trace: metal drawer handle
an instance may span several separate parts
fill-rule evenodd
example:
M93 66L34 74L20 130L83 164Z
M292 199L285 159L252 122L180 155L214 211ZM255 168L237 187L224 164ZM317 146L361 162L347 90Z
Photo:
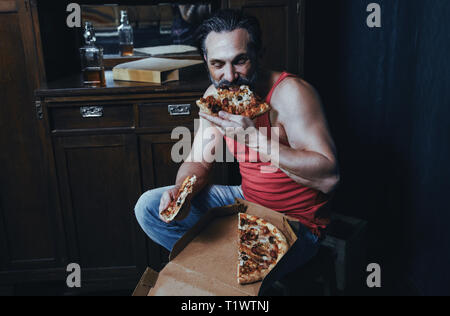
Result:
M80 108L80 112L83 118L96 118L103 117L103 107L101 106L85 106L87 107L82 107Z
M181 104L179 105L170 105L168 106L168 110L171 116L189 116L191 113L191 105L189 104Z

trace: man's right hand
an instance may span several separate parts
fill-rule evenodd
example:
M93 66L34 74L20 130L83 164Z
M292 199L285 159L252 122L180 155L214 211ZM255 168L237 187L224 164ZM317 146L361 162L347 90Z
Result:
M163 222L168 223L161 215L161 213L165 210L166 210L170 203L176 199L179 189L180 191L181 185L178 185L173 188L166 191L162 196L160 201L159 214L160 218ZM189 194L184 203L178 214L174 220L179 221L184 220L189 214L190 206L191 194Z

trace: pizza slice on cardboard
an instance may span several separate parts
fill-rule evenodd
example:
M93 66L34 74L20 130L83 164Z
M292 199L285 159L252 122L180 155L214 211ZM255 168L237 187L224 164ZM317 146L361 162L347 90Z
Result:
M287 252L289 248L288 242L282 232L273 225L265 220L254 216L243 213L239 213L239 222L238 226L239 236L239 259L237 275L238 283L242 285L254 283L263 280Z

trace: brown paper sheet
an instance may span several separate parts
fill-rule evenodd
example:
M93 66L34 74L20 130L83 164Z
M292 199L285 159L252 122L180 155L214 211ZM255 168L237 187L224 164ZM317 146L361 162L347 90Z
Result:
M171 256L171 261L162 271L155 286L150 292L151 296L251 296L257 296L259 292L262 282L246 285L239 285L237 281L238 255L238 212L244 212L247 208L247 213L263 218L270 222L283 232L290 247L297 240L285 217L281 214L243 200L238 200L236 205L212 210L189 232L177 243Z

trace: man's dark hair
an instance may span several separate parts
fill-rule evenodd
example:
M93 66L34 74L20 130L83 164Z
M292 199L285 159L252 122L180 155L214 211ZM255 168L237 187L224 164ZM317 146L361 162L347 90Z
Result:
M248 47L250 58L255 59L260 55L262 48L261 30L260 25L257 19L244 13L245 12L239 10L225 9L226 10L221 10L216 13L210 18L204 21L202 25L198 29L196 33L197 44L199 51L206 55L206 51L205 42L208 35L212 32L220 33L225 32L231 32L237 29L245 29L250 36L250 40Z

